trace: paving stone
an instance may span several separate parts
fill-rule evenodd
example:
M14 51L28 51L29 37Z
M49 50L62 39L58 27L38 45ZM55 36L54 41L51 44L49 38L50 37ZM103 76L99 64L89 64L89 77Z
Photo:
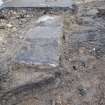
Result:
M25 64L40 65L44 65L51 66L55 67L59 65L60 48L60 38L62 34L63 22L62 18L61 17L61 16L50 15L46 15L41 17L36 21L36 26L30 29L29 30L26 34L26 37L24 41L25 41L25 45L24 42L22 46L20 49L16 54L15 58L15 62L19 64Z
M72 0L4 0L4 5L7 7L70 7L72 4Z

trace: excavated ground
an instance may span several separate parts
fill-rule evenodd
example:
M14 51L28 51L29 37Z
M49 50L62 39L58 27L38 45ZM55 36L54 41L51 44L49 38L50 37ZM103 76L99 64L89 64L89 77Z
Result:
M34 9L30 9L30 8L26 10L26 8L22 9L12 9L14 8L2 10L0 14L0 65L1 63L0 70L1 70L0 79L1 84L0 87L1 91L0 98L0 104L3 105L104 105L105 103L105 7L105 1L95 1L93 2L87 3L84 5L79 5L79 12L73 15L67 12L63 15L64 17L64 27L62 39L62 51L61 49L62 54L60 58L60 67L54 68L45 69L41 68L37 68L32 65L28 65L13 64L12 59L17 50L18 46L20 46L23 41L23 35L26 30L34 26L36 20L39 16L43 15L44 11L38 12ZM32 78L36 77L37 78L35 83L33 82L29 84L11 89L11 82L19 79L20 76L20 80L28 80L22 76L26 74L28 78ZM63 14L58 12L53 14L56 15ZM30 77L33 73L35 73L34 77ZM13 81L13 77L15 78Z

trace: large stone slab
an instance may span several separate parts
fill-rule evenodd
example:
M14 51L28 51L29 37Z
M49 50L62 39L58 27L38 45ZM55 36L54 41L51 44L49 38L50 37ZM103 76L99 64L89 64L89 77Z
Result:
M36 21L36 25L32 28L28 30L26 34L26 38L24 40L23 44L20 49L16 54L15 58L15 62L21 64L27 64L31 65L29 64L36 65L45 65L50 66L48 65L55 67L59 65L60 48L60 38L62 34L63 22L62 18L60 17L62 16L50 15L46 15L41 17Z
M72 0L4 0L4 5L7 7L70 7L72 4Z

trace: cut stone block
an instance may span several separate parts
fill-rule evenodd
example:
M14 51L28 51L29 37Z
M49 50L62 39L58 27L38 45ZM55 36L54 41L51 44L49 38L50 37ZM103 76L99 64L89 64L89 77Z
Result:
M61 17L61 16L50 15L46 15L41 17L36 21L36 25L25 34L27 34L25 40L24 39L25 44L23 43L22 47L20 49L16 54L15 58L15 62L20 64L24 64L41 65L45 65L50 66L48 65L55 67L59 65L60 48L60 38L62 34L63 22L62 18Z
M70 7L72 4L72 0L4 0L4 5L7 7Z

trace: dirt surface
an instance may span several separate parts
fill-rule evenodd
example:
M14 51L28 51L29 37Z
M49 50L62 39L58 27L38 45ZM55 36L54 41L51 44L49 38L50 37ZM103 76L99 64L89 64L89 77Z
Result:
M61 49L62 54L60 58L60 67L52 69L52 68L49 69L37 68L33 66L27 65L14 64L11 60L17 50L18 46L22 43L22 39L25 31L30 28L34 26L36 19L43 14L44 11L37 13L35 9L19 9L11 10L13 9L8 10L8 9L3 10L0 14L0 23L1 21L0 28L0 56L1 60L0 61L1 67L0 81L2 85L0 85L1 91L0 104L3 105L104 105L105 103L105 46L105 15L104 11L105 1L95 1L93 2L87 3L84 5L79 5L79 10L77 14L72 14L67 11L61 16L64 16L64 27L62 39L62 51ZM10 89L10 85L13 78L11 78L13 73L18 75L20 72L21 76L23 71L27 74L30 70L32 74L36 72L41 72L43 75L43 72L47 74L47 78L45 78L34 83L27 84L23 86L12 89ZM56 14L62 14L62 12L57 12Z

